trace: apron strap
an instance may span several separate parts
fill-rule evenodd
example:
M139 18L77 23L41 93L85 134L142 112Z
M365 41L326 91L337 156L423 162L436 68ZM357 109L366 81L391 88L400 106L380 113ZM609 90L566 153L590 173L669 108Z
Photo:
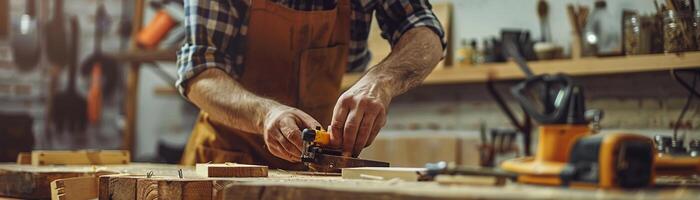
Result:
M350 38L350 27L351 11L350 0L338 0L337 4L336 29L333 33L333 40L332 44L337 45L345 44L349 44Z
M266 8L267 0L250 0L251 2L251 8L254 9L262 9Z

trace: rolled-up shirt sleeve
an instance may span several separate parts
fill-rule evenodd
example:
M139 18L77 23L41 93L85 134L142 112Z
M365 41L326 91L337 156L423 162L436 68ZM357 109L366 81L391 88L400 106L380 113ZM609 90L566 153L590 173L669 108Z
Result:
M440 22L432 10L432 6L428 0L381 0L380 3L376 4L376 17L382 32L381 34L384 39L388 40L392 47L396 44L404 33L413 28L420 27L427 27L437 34L441 40L443 51L443 56L446 52L446 47L447 43L444 30Z
M237 77L235 70L236 63L240 63L242 58L234 58L233 50L235 38L240 34L240 20L238 11L235 4L238 1L242 3L245 1L237 0L184 0L185 13L184 26L186 33L185 42L177 53L178 78L176 82L176 86L181 95L186 98L187 93L186 88L187 81L209 68L217 68L229 73L233 78Z

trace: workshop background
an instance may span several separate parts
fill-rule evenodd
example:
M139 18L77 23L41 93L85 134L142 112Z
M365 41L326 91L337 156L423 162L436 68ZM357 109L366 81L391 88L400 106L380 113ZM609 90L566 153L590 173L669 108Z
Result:
M22 18L28 0L0 0L0 126L10 139L0 140L3 151L25 151L41 149L130 149L135 161L164 162L177 163L199 111L175 92L173 79L176 75L175 54L181 35L181 2L150 0L142 13L133 8L133 1L66 0L63 11L66 25L74 15L80 25L75 91L78 100L61 98L61 94L71 94L68 62L56 62L72 48L47 49L46 37L57 33L48 25L54 17L53 1L36 1L36 26ZM377 141L360 156L387 161L396 166L422 166L427 162L442 160L474 165L479 164L479 144L483 143L479 131L513 127L486 90L485 80L491 68L506 75L495 83L502 94L507 94L509 88L523 78L515 66L487 53L495 46L491 38L500 38L502 30L528 31L533 44L541 41L541 23L537 10L538 0L436 0L431 2L449 34L449 54L425 84L394 99L389 110L388 121ZM605 110L601 125L603 132L625 131L655 135L671 135L676 123L680 123L678 132L686 135L686 142L700 137L700 103L691 103L682 121L678 121L689 93L674 80L668 70L674 68L700 67L698 48L687 48L677 55L675 50L664 54L664 47L648 47L633 51L617 49L617 56L585 57L572 59L572 42L581 36L573 36L572 25L566 5L584 5L593 11L595 0L550 0L547 19L551 33L546 42L533 46L553 52L540 57L553 58L558 61L537 61L532 64L537 69L570 72L586 89L587 107ZM623 11L635 11L639 16L656 14L654 0L608 0L607 5L608 21L617 24L618 46L626 46ZM38 34L34 41L40 50L29 62L37 63L30 66L20 66L16 57L17 48L30 48L13 46L17 35L26 34L27 25ZM388 52L388 44L374 31L369 42L376 61ZM138 39L142 33L132 30L135 23L142 23L157 35L163 31L156 45ZM97 52L107 55L116 62L104 61L98 72L94 65L84 64ZM80 107L94 106L87 109L91 116L74 116L85 112L60 111L59 106ZM64 131L57 124L70 124L72 120L87 123L76 131ZM506 95L510 107L521 117L519 106ZM499 160L523 153L517 149L513 152L505 152ZM96 14L100 4L104 4L106 17ZM102 40L95 40L97 29L104 31ZM359 75L346 76L345 86ZM4 156L2 161L14 161L14 156ZM96 42L101 43L101 51L95 51ZM475 49L470 47L473 40L477 44ZM453 70L443 74L438 70ZM131 21L135 17L142 22Z

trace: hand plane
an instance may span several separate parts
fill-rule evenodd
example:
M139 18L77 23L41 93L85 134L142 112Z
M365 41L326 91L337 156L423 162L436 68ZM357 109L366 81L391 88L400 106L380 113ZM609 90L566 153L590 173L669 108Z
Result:
M340 172L340 168L365 167L389 167L389 163L342 156L342 151L337 149L329 148L330 140L330 133L324 130L320 127L316 127L316 129L304 129L302 132L303 147L301 160L311 171L324 172Z

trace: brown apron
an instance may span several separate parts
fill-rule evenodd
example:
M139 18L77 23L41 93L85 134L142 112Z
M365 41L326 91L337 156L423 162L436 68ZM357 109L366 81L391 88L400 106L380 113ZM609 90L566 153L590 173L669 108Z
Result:
M340 93L340 83L348 62L348 45L350 38L350 9L349 0L339 0L335 9L319 11L299 11L265 0L251 0L250 20L247 32L247 47L245 57L244 72L238 81L248 90L263 97L273 99L283 104L303 110L324 125L328 125L331 119L333 107ZM207 113L201 112L182 158L182 164L189 165L206 162L229 162L266 165L272 168L298 170L306 168L301 164L288 162L274 156L267 150L261 134L248 133L238 130L232 130L210 121Z

